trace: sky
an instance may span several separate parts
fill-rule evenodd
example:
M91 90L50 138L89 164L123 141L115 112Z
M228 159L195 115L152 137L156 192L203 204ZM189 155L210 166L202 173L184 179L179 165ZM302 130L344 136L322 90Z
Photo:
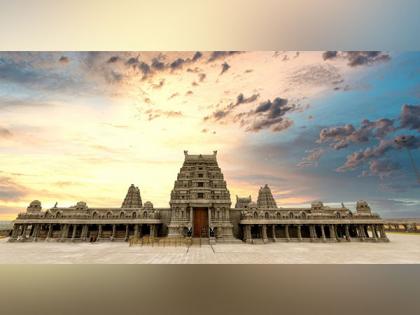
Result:
M192 154L211 154L215 149L234 204L236 195L257 197L259 187L268 183L279 206L299 207L320 200L329 205L344 204L352 209L356 201L362 199L368 201L374 211L385 217L420 217L420 187L410 157L420 171L420 52L358 51L250 51L124 52L0 52L0 220L14 219L34 199L40 200L44 208L52 207L57 201L59 206L71 206L82 200L92 207L120 206L130 184L139 185L143 201L151 201L155 207L169 207L170 192L183 161L185 149Z

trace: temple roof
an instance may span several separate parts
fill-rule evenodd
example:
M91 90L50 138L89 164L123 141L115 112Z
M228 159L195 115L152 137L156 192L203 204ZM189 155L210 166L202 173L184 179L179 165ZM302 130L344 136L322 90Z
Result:
M200 160L198 159L216 160L217 151L213 151L213 154L199 154L195 155L189 154L187 150L184 151L185 160Z
M270 189L267 184L265 186L260 188L257 201L257 204L259 208L277 208L277 205L274 199Z

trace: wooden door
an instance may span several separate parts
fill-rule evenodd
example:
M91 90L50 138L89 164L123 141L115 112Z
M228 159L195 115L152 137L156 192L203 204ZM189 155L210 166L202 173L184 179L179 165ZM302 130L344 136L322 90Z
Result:
M193 235L194 237L198 237L203 236L208 237L208 212L207 208L194 208L193 219L194 226L193 227Z

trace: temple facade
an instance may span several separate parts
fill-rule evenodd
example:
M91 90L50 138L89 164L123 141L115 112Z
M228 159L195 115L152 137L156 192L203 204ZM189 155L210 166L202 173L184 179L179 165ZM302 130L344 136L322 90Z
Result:
M244 242L253 244L282 241L338 242L343 241L361 241L384 242L388 241L384 227L384 222L377 214L373 213L366 201L358 201L354 212L343 205L335 208L324 206L322 202L315 202L306 208L286 208L278 207L269 187L265 185L259 189L257 202L253 202L251 197L236 197L235 207L231 207L230 193L222 172L218 164L216 151L209 155L193 155L184 150L184 162L177 176L170 197L169 208L155 208L151 202L147 201L143 204L139 188L131 185L120 207L110 208L89 207L83 200L71 207L55 207L44 210L38 200L32 201L24 213L18 214L9 241L127 241L131 239L166 237L189 237L207 239L210 243L227 242Z

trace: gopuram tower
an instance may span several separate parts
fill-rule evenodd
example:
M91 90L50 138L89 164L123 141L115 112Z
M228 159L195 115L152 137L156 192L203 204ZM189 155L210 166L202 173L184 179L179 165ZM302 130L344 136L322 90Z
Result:
M270 188L269 188L267 184L263 187L260 187L258 195L257 204L259 208L265 208L263 209L269 208L273 208L271 209L277 208L277 205L275 201Z
M217 151L210 155L194 155L188 154L188 151L184 151L185 159L175 182L171 195L170 205L171 209L171 221L169 225L169 236L173 236L190 235L194 237L210 237L211 240L224 241L230 241L233 239L232 226L229 215L231 203L230 196L224 177L218 165L216 157Z

